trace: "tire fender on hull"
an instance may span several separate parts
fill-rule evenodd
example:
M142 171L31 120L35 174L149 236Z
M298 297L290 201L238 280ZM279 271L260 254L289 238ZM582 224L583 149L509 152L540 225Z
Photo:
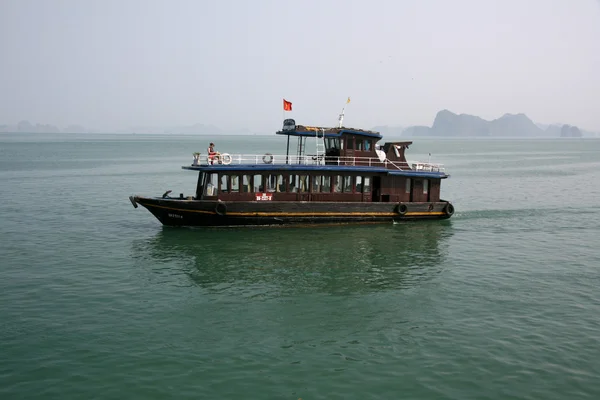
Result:
M398 215L402 216L406 214L408 210L408 208L406 204L400 203L395 207L395 211Z
M455 210L454 209L453 205L450 203L448 203L444 208L444 213L448 215L448 216L452 216L453 215Z
M215 207L215 212L217 215L224 216L227 214L227 208L226 204L219 202Z

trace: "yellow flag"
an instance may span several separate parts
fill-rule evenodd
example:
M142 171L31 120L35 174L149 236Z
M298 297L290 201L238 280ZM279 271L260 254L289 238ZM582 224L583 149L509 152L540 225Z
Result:
M348 97L347 102L347 104L350 103L350 97Z

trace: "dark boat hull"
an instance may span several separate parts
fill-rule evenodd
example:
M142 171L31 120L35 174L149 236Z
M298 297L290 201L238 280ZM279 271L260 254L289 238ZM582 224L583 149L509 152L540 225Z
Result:
M396 221L423 219L447 219L454 213L453 205L446 201L419 203L343 202L286 202L266 201L244 202L227 202L208 200L193 200L161 198L151 198L132 196L130 200L134 206L141 205L150 211L165 226L203 226L207 227L226 226L269 225L314 224L373 223L390 223Z

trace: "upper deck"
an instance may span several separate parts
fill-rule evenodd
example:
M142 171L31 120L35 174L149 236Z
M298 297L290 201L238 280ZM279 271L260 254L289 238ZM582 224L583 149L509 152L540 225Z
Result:
M382 145L378 144L382 137L379 132L345 127L322 127L297 125L293 119L285 119L281 130L275 133L288 136L286 154L235 154L221 153L211 156L195 153L193 165L181 168L200 171L280 171L321 171L368 172L389 175L418 176L425 178L448 178L444 166L440 164L420 162L409 163L404 156L412 141L387 142ZM298 138L295 155L290 154L290 140L292 136Z
M208 156L200 157L195 164L188 166L182 166L182 169L208 172L229 171L322 171L355 172L366 172L381 173L389 175L418 176L433 178L448 178L443 164L424 162L395 162L383 157L355 157L341 156L337 157L310 155L297 156L280 154L233 154L223 153L210 164Z

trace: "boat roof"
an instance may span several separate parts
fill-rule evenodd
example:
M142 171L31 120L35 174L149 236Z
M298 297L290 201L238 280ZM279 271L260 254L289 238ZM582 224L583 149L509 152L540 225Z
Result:
M382 135L378 132L374 131L345 127L321 127L313 126L295 125L295 129L277 131L276 134L291 136L314 137L318 135L322 138L323 134L326 137L339 137L344 134L349 134L381 139Z
M182 169L203 172L252 172L256 173L263 172L271 172L275 173L280 172L314 172L319 171L328 172L351 173L379 173L396 176L400 176L445 179L450 176L442 171L429 171L401 170L389 169L384 167L366 166L330 165L314 165L292 164L249 164L225 165L217 164L213 165L182 166Z

